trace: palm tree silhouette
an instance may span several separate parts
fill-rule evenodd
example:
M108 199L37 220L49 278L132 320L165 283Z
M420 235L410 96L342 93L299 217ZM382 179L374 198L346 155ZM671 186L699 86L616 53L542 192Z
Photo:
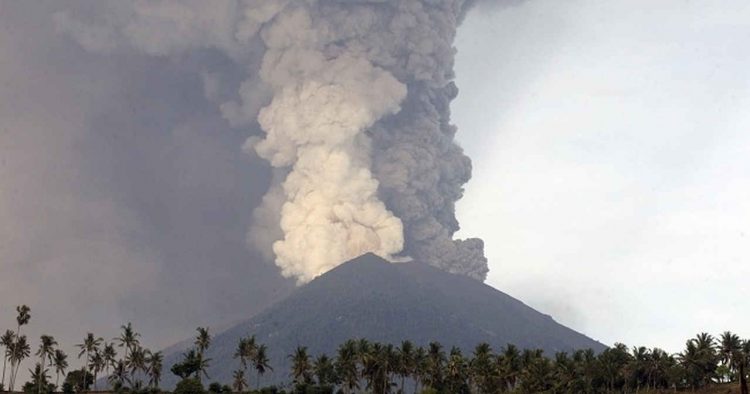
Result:
M491 384L493 383L494 377L492 371L494 367L492 349L490 345L486 343L481 343L475 347L472 360L469 365L470 373L470 379L480 392L487 392L491 391Z
M334 373L335 373L332 361L327 355L322 354L316 358L313 364L313 371L316 379L319 386L324 386L333 383L334 379Z
M93 353L91 358L89 367L93 375L93 379L94 391L98 390L97 389L97 378L100 372L106 368L106 362L102 352L99 348L96 348Z
M243 377L247 372L247 366L248 362L252 362L256 356L257 346L255 336L253 336L245 338L246 337L240 338L237 348L233 356L235 358L239 358L240 360L243 371Z
M117 363L116 356L117 358L117 353L113 343L109 343L105 342L102 348L102 356L104 363L104 367L105 375L109 375L110 368L114 368Z
M136 384L140 381L137 374L138 371L145 371L147 363L147 351L139 345L135 345L130 349L130 353L126 359L125 362L130 374L133 379L131 383Z
M118 347L125 347L125 354L124 356L126 360L129 355L129 351L135 346L139 345L139 340L140 334L133 329L132 325L129 321L126 325L121 326L122 334L117 338L113 340L119 343Z
M348 340L340 345L337 351L337 359L335 363L336 372L342 384L344 393L347 394L359 388L358 379L358 373L356 357L356 343L352 340Z
M244 370L240 369L233 372L233 384L232 386L236 392L243 392L246 387L247 387L247 383L244 376Z
M421 383L423 386L427 379L427 370L428 362L427 353L425 349L420 346L415 350L414 357L414 371L413 369L415 384L415 388L414 393L416 394L419 388Z
M308 384L311 380L310 372L311 368L309 356L307 352L307 347L302 346L298 346L295 350L293 354L289 355L289 357L292 361L292 369L291 373L295 384Z
M269 364L269 360L267 354L267 348L265 344L260 344L257 348L253 359L254 367L257 373L257 387L259 390L261 377L268 370L273 370Z
M414 366L414 344L407 340L402 342L397 351L398 353L396 369L397 374L401 377L400 392L404 393L405 379L413 374Z
M163 366L163 356L162 352L154 352L156 353L151 353L147 359L148 367L147 367L149 375L149 385L154 388L158 388L160 382Z
M118 388L123 386L126 382L131 385L131 382L128 376L127 367L123 360L119 360L113 368L112 374L108 377L108 381L112 387Z
M15 307L18 314L16 318L17 322L17 328L15 336L19 340L21 336L21 327L29 323L31 317L30 312L30 308L26 305L22 305ZM21 366L15 363L21 360L26 357L11 357L11 368L10 387L12 391L14 385L18 370ZM10 354L19 355L19 350L15 348L19 342L18 340L13 344L13 349Z
M91 354L98 350L98 348L102 341L102 338L96 338L93 333L87 333L87 335L82 343L76 345L80 350L78 357L80 359L85 353L86 357L83 369L84 373L83 379L84 385L84 391L86 384L85 384L87 377L88 371L88 367L91 361Z
M3 355L3 363L2 380L0 381L0 385L5 386L5 381L6 367L8 359L10 358L13 351L13 347L15 339L15 334L12 330L7 330L0 338L0 346L5 348Z
M209 328L197 327L198 334L194 343L198 351L199 355L203 355L210 345L211 341L211 337L209 333Z
M31 347L27 341L27 337L24 335L19 336L21 337L16 337L16 340L12 346L13 351L10 357L11 361L12 368L11 369L12 373L10 379L10 388L11 392L14 389L15 383L20 366L21 362L30 355L31 351ZM12 367L15 366L15 369Z
M59 349L56 349L53 357L52 364L54 365L56 374L56 381L55 386L58 387L59 385L59 378L61 374L65 375L65 372L68 367L67 354L63 351Z
M41 387L44 386L46 392L48 388L48 381L47 370L43 368L43 367L40 363L36 363L34 370L29 369L31 376L31 381L36 383L37 388L37 392L41 392Z
M40 367L42 371L45 371L45 363L48 359L51 363L53 360L55 351L54 347L58 344L57 343L52 336L42 335L40 339L40 345L35 355L40 357ZM38 393L41 394L41 382L37 380Z

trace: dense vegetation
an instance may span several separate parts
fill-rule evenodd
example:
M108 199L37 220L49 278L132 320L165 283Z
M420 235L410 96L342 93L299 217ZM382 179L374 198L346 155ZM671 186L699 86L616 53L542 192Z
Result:
M234 356L238 363L232 382L212 383L204 390L203 378L210 379L206 370L211 361L203 355L212 343L208 328L199 327L193 348L183 354L182 360L171 367L171 372L181 378L173 393L227 393L232 392L285 393L431 393L459 394L466 393L605 393L638 392L645 389L692 390L720 383L740 381L741 394L747 394L747 378L750 361L750 342L726 331L717 338L703 332L688 340L682 353L670 354L657 348L635 347L631 349L619 343L597 354L591 349L545 356L541 350L517 348L510 344L496 351L487 343L478 344L469 355L454 347L448 350L435 341L423 348L406 341L397 346L360 340L349 340L341 344L334 355L309 355L306 347L297 347L289 356L292 363L289 386L286 390L273 387L260 388L263 375L272 368L267 357L267 348L252 336L239 340ZM52 336L42 335L34 355L35 367L29 370L32 378L21 387L24 392L40 394L58 391L71 393L95 390L99 376L106 376L106 390L125 393L158 393L163 367L162 352L153 352L140 346L140 336L129 323L121 327L121 334L109 343L89 332L78 346L81 368L70 371L67 357ZM30 322L30 310L26 305L17 307L17 326L0 337L0 344L4 349L1 392L7 383L11 391L18 386L16 379L24 361L32 356L32 348L21 328ZM62 386L58 380L65 375ZM55 376L53 384L50 368Z

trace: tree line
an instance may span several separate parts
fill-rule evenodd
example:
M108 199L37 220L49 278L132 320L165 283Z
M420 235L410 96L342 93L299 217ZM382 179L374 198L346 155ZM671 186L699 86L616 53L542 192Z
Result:
M750 362L750 342L728 331L716 337L703 332L687 340L683 352L672 354L657 348L629 347L619 343L597 354L591 349L545 355L541 349L520 349L511 344L495 350L488 343L480 343L468 355L456 346L448 349L436 341L422 348L407 340L398 345L378 343L362 339L351 339L342 343L334 354L310 354L307 347L299 346L288 356L291 365L290 382L283 387L261 387L263 374L274 369L269 363L268 348L253 336L239 339L234 355L237 365L231 382L213 382L204 390L203 379L211 379L207 372L212 360L204 356L212 341L208 328L199 327L193 344L169 370L180 379L173 393L296 393L449 394L542 393L626 393L647 390L694 390L721 383L739 382L741 394L748 394L747 381ZM69 370L68 357L51 335L41 335L35 355L35 366L29 370L31 378L19 388L26 393L44 394L56 392L78 393L96 389L100 377L106 377L106 390L121 393L159 393L164 359L161 352L153 352L141 346L139 335L130 323L122 326L120 335L109 342L88 332L77 346L81 368ZM11 390L18 388L17 377L24 360L31 357L32 348L21 328L30 322L30 307L18 306L15 330L7 330L0 339L4 352L0 391ZM55 379L53 384L50 369L54 371Z

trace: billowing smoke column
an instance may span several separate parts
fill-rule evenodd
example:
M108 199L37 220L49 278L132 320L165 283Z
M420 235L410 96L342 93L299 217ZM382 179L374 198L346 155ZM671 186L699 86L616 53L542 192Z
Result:
M460 0L251 0L216 2L137 2L130 6L112 2L106 23L85 26L65 13L58 14L58 26L91 50L112 50L123 45L155 55L172 55L192 49L211 48L220 50L246 67L248 77L239 88L239 99L219 104L228 121L239 128L259 125L263 133L247 140L244 149L268 161L274 172L273 183L256 213L247 240L274 260L284 275L303 283L345 261L369 251L390 259L411 258L484 281L488 269L481 239L452 240L458 228L454 207L471 175L471 163L454 141L456 129L450 122L450 102L458 93L453 81L454 35L469 2Z

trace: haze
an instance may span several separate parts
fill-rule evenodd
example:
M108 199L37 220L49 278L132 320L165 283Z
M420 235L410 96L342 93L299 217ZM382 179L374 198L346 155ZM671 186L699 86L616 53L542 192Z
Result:
M746 288L748 245L750 143L748 105L750 6L741 1L664 2L531 0L506 7L488 7L471 14L460 31L457 76L461 93L453 108L460 141L474 162L474 174L459 210L464 235L484 237L490 268L488 282L597 340L680 349L683 339L701 331L734 330L746 338L750 333ZM133 320L148 346L157 348L189 336L197 325L233 323L289 293L294 284L244 244L252 213L271 182L267 165L243 154L239 148L247 136L229 126L203 91L214 70L239 84L243 71L213 51L200 51L175 61L136 54L91 54L55 29L51 16L64 6L57 2L5 2L0 3L0 297L0 327L12 327L16 303L32 305L32 321L26 333L35 338L48 327L61 343L78 343L88 330L110 338L121 323Z

